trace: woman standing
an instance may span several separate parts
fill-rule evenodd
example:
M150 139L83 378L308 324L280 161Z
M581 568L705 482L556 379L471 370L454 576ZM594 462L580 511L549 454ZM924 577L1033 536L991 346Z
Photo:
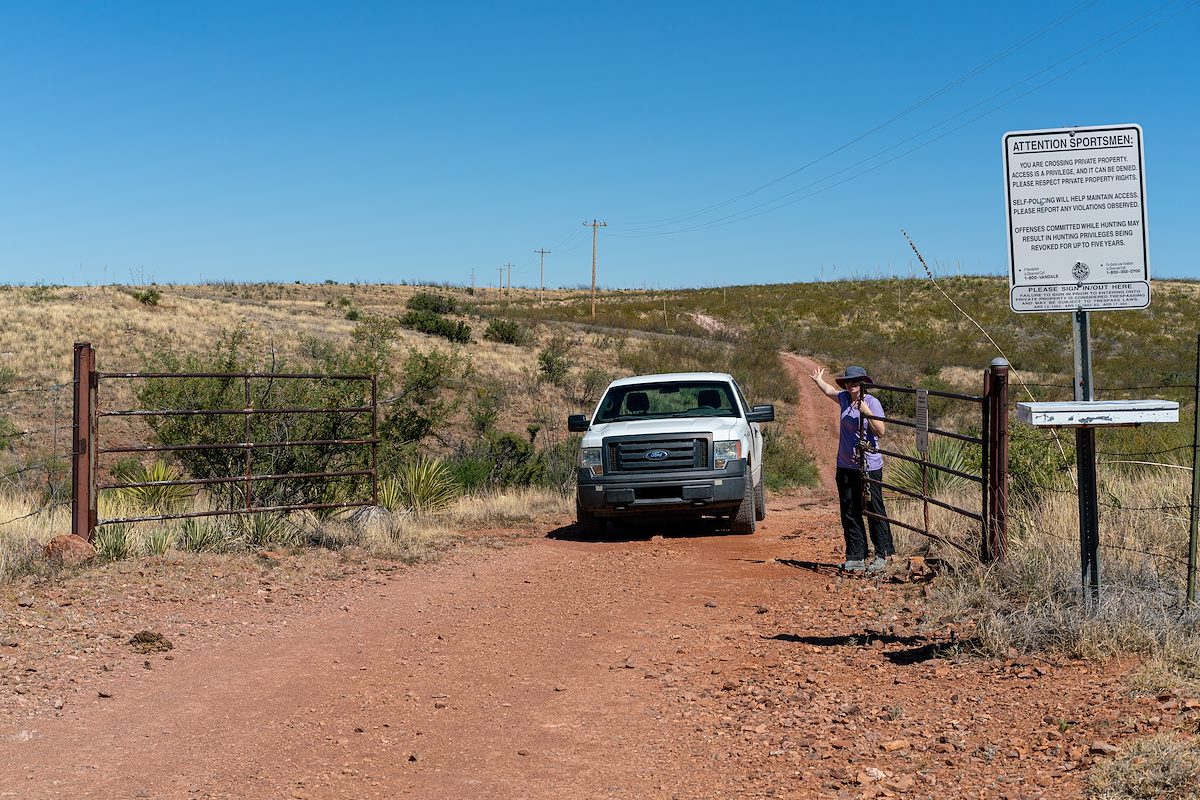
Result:
M886 568L888 557L894 554L894 545L886 515L881 486L877 483L869 483L869 509L872 514L868 522L874 557L867 565L867 540L863 522L864 498L862 472L875 481L882 480L882 455L875 451L878 438L885 434L884 412L879 400L863 391L863 384L873 382L862 366L849 366L835 381L838 389L824 379L825 370L819 367L811 376L823 393L838 403L840 408L839 445L836 467L836 479L845 544L845 562L839 567L846 572L879 572Z

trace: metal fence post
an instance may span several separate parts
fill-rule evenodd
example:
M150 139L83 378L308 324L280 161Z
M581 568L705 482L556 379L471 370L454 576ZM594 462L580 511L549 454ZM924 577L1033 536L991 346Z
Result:
M97 517L97 511L94 466L95 462L95 352L90 343L74 343L72 453L72 533L88 542L93 538Z
M1189 607L1194 607L1196 603L1196 583L1198 544L1198 528L1200 528L1200 477L1200 333L1197 337L1197 357L1193 411L1194 417L1193 446L1193 479L1190 514L1187 589L1187 602Z
M986 516L987 560L991 561L1004 560L1007 551L1008 473L1008 394L1010 364L1002 357L997 357L990 363L986 403L989 422L987 455L988 507Z

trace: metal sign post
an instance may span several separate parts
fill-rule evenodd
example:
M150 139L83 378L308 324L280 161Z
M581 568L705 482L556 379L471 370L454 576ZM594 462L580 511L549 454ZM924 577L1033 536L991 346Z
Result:
M1076 456L1078 476L1078 500L1080 528L1081 579L1085 598L1094 605L1099 599L1100 584L1098 559L1099 539L1098 519L1099 513L1096 465L1095 428L1090 426L1076 427ZM1095 400L1091 369L1089 313L1081 309L1073 313L1074 355L1075 367L1074 400L1082 402Z
M1187 592L1188 605L1194 607L1196 602L1196 583L1198 544L1198 529L1200 529L1200 460L1200 334L1197 338L1197 365L1196 369L1197 383L1195 389L1193 445L1193 478L1190 517Z
M1073 404L1031 403L1018 405L1018 415L1035 425L1076 428L1081 575L1085 600L1093 609L1100 596L1099 541L1095 427L1177 419L1177 404L1172 408L1147 408L1145 401L1109 404L1099 410L1092 381L1088 311L1148 308L1150 298L1142 127L1129 124L1105 126L1009 132L1003 136L1011 309L1015 312L1072 312L1075 372Z

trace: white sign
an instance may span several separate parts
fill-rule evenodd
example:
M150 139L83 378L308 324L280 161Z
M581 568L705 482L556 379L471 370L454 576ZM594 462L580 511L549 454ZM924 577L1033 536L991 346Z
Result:
M1009 132L1003 136L1009 249L1010 307L1016 312L1141 309L1150 303L1142 128L1133 124L1056 130Z

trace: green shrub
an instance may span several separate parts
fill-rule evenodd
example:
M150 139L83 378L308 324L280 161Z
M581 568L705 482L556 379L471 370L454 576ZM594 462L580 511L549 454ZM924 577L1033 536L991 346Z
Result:
M516 321L494 318L489 323L484 334L484 338L493 341L522 346L529 343L531 336L525 327Z
M471 339L471 327L464 322L451 320L428 311L419 310L409 312L399 319L399 323L405 327L421 332L442 337L457 343L468 343Z
M782 419L775 423L763 426L763 479L767 488L776 491L799 485L816 486L819 480L818 470L811 457L798 437L786 431Z
M556 386L560 386L564 384L570 368L569 356L573 348L573 344L567 336L561 333L555 333L538 355L539 372L544 379Z
M388 412L380 422L379 433L383 442L380 449L380 463L386 470L394 471L413 455L413 448L428 437L442 430L459 406L464 380L471 370L470 360L455 352L448 353L435 348L425 352L412 347L402 364L398 397L388 405Z
M161 299L161 293L156 287L147 287L142 289L134 288L129 289L127 293L140 303L149 307L154 307L158 305Z
M468 408L468 413L474 429L477 434L482 434L492 430L498 418L503 396L498 389L487 387L476 387L474 401Z
M368 347L324 350L314 345L310 349L310 362L297 369L277 358L260 367L245 352L248 334L239 329L221 336L210 353L183 357L164 349L151 356L149 371L205 373L300 372L340 374L364 372L379 355ZM371 383L364 381L292 379L272 377L249 380L251 402L255 408L322 408L361 407L369 404ZM137 392L141 408L213 410L244 409L246 382L241 378L164 378L147 380ZM275 413L251 415L248 433L252 441L263 442L370 438L370 414ZM326 446L314 445L254 449L249 457L252 474L291 474L343 471L365 467L370 453L366 446ZM146 417L157 443L168 445L222 444L243 442L247 434L245 418L238 414ZM348 494L365 495L366 479L361 476L332 479L289 478L255 483L253 502L262 506L318 502L330 482L345 484ZM245 474L246 454L238 449L196 449L179 451L176 456L188 473L197 478L228 478ZM209 491L221 507L244 507L246 500L242 482L215 483ZM147 490L147 501L163 502L182 493L180 487L153 487ZM388 391L385 375L380 391Z
M432 293L420 292L413 295L407 302L407 308L411 311L423 311L438 315L454 313L457 309L457 304L452 298Z
M1059 434L1057 440L1052 432L1044 431L1025 424L1013 423L1009 427L1009 494L1033 498L1046 491L1061 491L1070 487L1070 469L1075 464L1074 439ZM964 457L968 472L978 473L981 469L981 449L977 445L963 448ZM972 435L979 435L977 430L970 431Z

